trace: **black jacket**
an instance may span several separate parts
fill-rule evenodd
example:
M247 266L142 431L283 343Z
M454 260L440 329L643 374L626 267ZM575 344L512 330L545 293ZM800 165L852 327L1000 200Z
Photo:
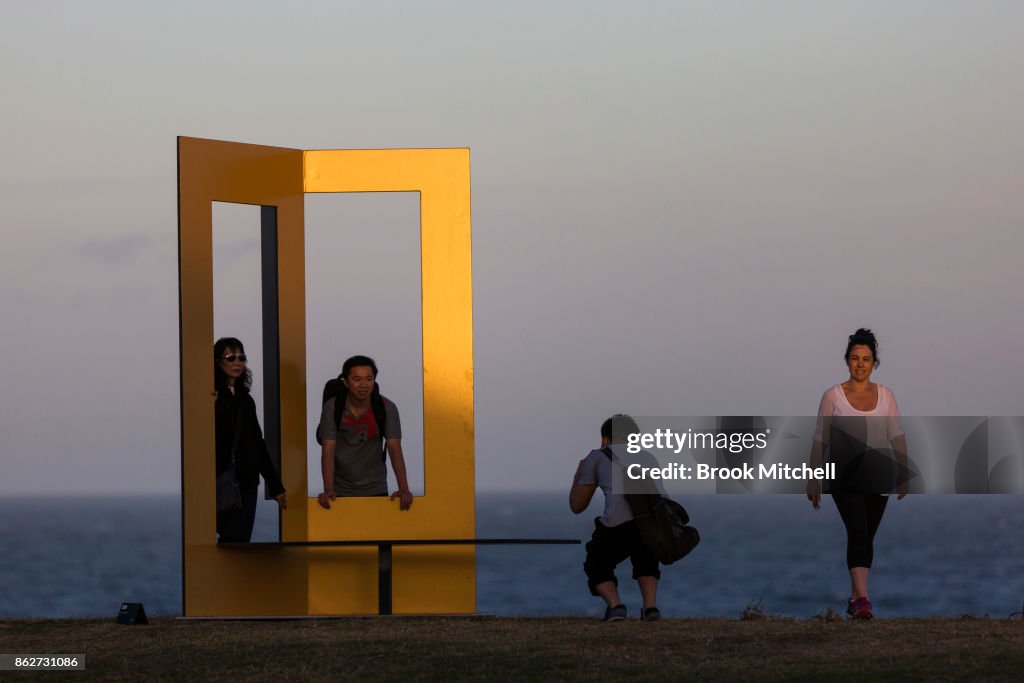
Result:
M239 483L242 488L256 487L262 474L271 497L275 497L285 491L280 477L270 457L257 417L255 404L249 392L241 388L236 388L236 395L226 389L218 393L215 405L216 431L216 470L218 474L230 468L236 420L240 420L241 426L235 465Z

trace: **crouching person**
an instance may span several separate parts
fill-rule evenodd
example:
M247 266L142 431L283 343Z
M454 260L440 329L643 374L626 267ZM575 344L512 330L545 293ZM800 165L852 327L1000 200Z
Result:
M658 560L645 545L635 524L629 503L622 491L613 491L613 475L617 465L612 458L626 458L625 442L628 434L640 431L630 416L616 415L601 425L601 448L592 451L579 463L569 496L570 509L578 515L587 509L597 488L602 490L604 497L604 513L595 519L595 528L591 540L587 543L584 567L591 595L602 597L606 604L605 621L619 621L626 618L627 611L619 596L615 567L628 557L632 564L632 576L638 583L643 601L641 619L645 621L657 621L661 616L655 602L660 572ZM616 428L613 440L613 419Z

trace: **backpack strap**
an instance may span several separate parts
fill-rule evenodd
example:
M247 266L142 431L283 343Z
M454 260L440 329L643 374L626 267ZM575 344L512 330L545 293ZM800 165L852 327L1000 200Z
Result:
M385 432L387 420L387 412L383 397L380 395L379 385L375 382L373 391L370 398L371 406L378 428L379 433L382 443L382 459L386 460L387 448Z
M334 424L337 428L340 426L347 399L348 390L344 383L341 374L334 380L335 384L333 394L335 400L334 409Z
M338 391L338 385L341 384L340 378L329 379L325 384L322 394L322 405L326 404L331 398L336 398ZM321 434L320 424L318 424L314 434L318 445L323 445L323 440ZM340 420L340 415L335 413L335 424L338 424Z
M655 506L657 506L664 497L658 492L644 493L629 493L623 492L622 494L625 498L631 511L635 518L646 515L650 515ZM616 467L622 468L622 464L620 460L614 453L611 448L606 446L600 450L612 463ZM625 481L625 472L622 472L623 481Z

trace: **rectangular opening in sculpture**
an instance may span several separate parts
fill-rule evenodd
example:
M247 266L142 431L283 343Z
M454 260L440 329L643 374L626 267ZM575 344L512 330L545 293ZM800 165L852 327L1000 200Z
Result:
M423 389L420 220L420 196L418 192L313 193L305 196L307 412L309 448L309 495L316 496L324 489L321 473L320 448L313 435L320 419L324 382L338 375L346 358L356 355L371 356L378 366L381 393L397 405L401 424L402 446L410 490L417 497L425 492L423 453ZM398 489L390 459L387 463L388 492Z
M272 451L278 447L273 438L277 425L269 425L267 419L276 419L275 410L267 410L268 402L277 401L277 396L267 396L267 377L277 360L266 358L264 341L265 331L263 290L265 284L261 235L261 214L265 209L256 205L213 202L213 285L214 337L211 341L211 379L213 371L213 343L224 336L236 338L243 343L247 366L252 380L250 391L255 404L257 419ZM256 517L251 541L279 541L279 521L278 506L274 501L265 499L265 483L261 477L257 497Z

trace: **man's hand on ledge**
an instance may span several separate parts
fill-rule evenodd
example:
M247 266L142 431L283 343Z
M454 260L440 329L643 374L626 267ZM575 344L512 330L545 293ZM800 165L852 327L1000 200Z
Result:
M326 509L331 509L330 501L336 499L336 494L332 491L324 491L318 495L318 502L322 507Z
M400 510L405 511L411 507L413 500L413 496L411 492L407 490L398 490L391 495L390 499L394 500L397 496L400 500Z

